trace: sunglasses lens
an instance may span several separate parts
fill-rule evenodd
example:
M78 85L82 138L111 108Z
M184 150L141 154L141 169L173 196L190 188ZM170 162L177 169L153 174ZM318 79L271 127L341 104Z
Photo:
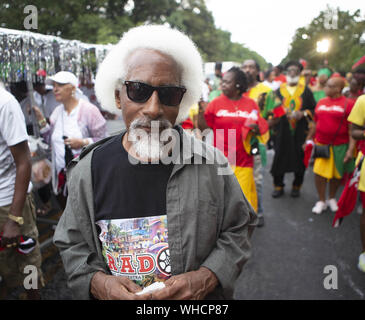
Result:
M145 102L149 99L152 94L152 89L153 88L145 84L137 82L128 82L127 84L126 82L127 90L127 94L130 100L141 103Z
M139 82L135 82L127 81L125 82L127 89L127 94L129 99L135 102L139 103L143 103L147 101L151 96L154 90L157 89L160 101L163 105L170 106L177 106L180 104L186 89L181 87L157 87L155 88L149 85Z
M167 106L177 106L180 104L184 94L186 90L184 88L174 87L160 87L159 90L159 98L162 104L166 105Z

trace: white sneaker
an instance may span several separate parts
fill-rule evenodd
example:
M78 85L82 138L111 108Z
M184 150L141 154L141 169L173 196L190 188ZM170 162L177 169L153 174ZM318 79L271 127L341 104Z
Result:
M358 205L356 210L357 214L362 215L363 210L362 205L363 204L360 204Z
M322 211L326 210L327 209L327 205L326 203L322 201L318 201L312 209L312 212L318 215L322 213Z
M359 257L358 267L360 271L364 272L365 274L365 252L363 252Z
M326 201L326 202L332 212L337 212L338 208L337 202L336 199L333 198Z

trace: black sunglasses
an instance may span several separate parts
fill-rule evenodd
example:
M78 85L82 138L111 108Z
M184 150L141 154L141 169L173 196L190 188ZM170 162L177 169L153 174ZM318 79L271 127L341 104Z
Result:
M127 89L127 96L131 101L139 103L143 103L149 100L152 94L156 90L158 93L159 99L162 104L168 106L177 106L180 104L184 94L186 92L186 88L178 86L163 86L155 87L141 82L131 81L125 81L124 83Z

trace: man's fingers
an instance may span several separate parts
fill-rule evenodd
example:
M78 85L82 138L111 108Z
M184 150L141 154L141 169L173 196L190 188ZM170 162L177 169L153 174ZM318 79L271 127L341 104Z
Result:
M106 293L105 300L133 300L135 295L128 290L123 284L118 281L109 281L107 280L105 284L106 289Z
M137 285L137 284L126 277L123 277L119 278L121 285L125 287L127 291L132 292L130 293L135 293L141 291L142 289L141 287Z

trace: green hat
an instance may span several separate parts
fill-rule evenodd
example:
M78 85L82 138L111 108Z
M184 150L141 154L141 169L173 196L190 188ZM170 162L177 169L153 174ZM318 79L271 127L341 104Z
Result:
M331 77L332 72L327 68L323 68L319 70L318 71L317 75L320 76L323 74L327 75L329 79L330 75Z

